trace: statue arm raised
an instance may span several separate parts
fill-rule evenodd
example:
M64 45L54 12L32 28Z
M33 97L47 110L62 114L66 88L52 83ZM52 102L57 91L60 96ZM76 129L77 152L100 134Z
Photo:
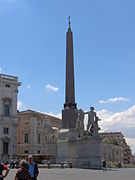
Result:
M84 114L89 114L89 112L84 112Z

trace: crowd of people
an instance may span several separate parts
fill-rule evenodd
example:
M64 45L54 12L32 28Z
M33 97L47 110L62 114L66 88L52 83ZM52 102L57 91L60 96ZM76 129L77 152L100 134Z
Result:
M14 180L37 180L37 179L39 172L38 167L36 163L34 163L32 155L28 156L28 161L27 161L24 159L23 158L20 162L20 166L15 175L15 176ZM0 180L3 180L8 175L9 171L9 170L8 166L4 163L0 163ZM4 175L3 176L3 171L6 171Z
M24 159L23 158L20 162L19 168L16 173L15 176L14 180L37 180L37 178L39 174L38 166L35 162L34 164L33 157L34 156L30 155L28 157L28 161L27 161ZM0 180L4 180L8 174L9 172L9 167L5 164L7 163L0 163ZM103 171L106 171L106 162L104 158L102 161L102 167ZM4 175L3 172L3 171L5 171Z

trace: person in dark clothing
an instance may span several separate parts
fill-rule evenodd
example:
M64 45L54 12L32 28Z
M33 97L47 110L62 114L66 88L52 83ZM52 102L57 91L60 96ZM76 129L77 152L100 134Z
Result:
M0 163L0 180L2 180L8 175L9 171L9 169L6 164ZM5 175L3 175L3 171L5 170L6 171Z
M106 171L106 162L104 158L102 161L102 165L103 171Z
M39 172L37 164L33 162L33 158L31 154L28 158L28 167L30 172L31 178L31 180L37 180L37 175L38 177Z
M28 165L27 161L23 159L23 160L20 161L20 167L17 172L15 176L15 180L31 180L30 173L28 169Z

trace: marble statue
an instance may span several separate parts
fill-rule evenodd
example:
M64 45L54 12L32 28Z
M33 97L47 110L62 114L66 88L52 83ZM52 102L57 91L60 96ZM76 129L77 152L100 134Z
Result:
M82 109L79 109L78 112L78 118L77 118L75 130L77 131L78 137L82 137L84 133L84 113Z
M100 120L97 116L95 111L94 113L94 107L90 107L90 111L84 113L84 114L88 114L88 119L87 128L87 132L90 132L91 135L96 138L99 136L98 131L100 129L98 125L98 121Z

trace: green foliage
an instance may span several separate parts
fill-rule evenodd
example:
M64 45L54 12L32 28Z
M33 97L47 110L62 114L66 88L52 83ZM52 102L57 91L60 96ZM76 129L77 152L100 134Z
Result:
M107 168L119 168L119 163L117 162L107 162ZM125 164L120 166L123 168L135 168L135 165L129 164Z
M111 162L107 162L107 168L111 168L112 167L112 163Z
M112 144L117 145L119 145L117 141L114 139L109 138L105 138L101 141L104 143Z
M126 168L135 168L135 165L129 164L125 164L121 167Z
M107 167L110 168L118 168L119 167L119 163L117 162L107 162Z

